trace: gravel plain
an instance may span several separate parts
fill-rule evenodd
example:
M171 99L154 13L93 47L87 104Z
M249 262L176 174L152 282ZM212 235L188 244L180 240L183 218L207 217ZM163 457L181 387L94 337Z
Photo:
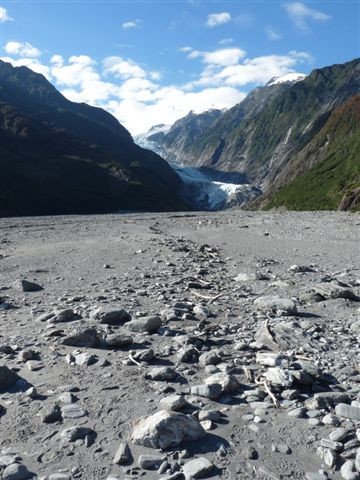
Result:
M196 478L298 480L360 479L360 214L334 212L270 213L232 210L212 213L126 214L95 216L68 216L0 219L0 478L11 480L33 478L53 480L88 479L187 479Z

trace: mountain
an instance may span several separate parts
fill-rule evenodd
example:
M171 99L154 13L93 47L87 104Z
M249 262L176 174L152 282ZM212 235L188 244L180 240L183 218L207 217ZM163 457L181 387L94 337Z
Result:
M0 60L0 216L9 216L115 212L119 210L143 210L158 211L187 209L178 194L182 185L180 178L163 159L156 154L135 144L130 134L113 116L101 109L84 104L71 102L63 96L42 76L25 67L14 67Z
M160 146L170 155L176 154L184 164L199 167L206 167L216 171L243 174L247 182L260 186L263 194L255 205L271 205L271 196L288 184L293 182L295 178L325 159L326 152L315 148L323 137L322 131L329 129L336 138L337 159L341 162L347 162L347 140L340 134L335 134L334 129L338 128L340 133L344 121L336 123L332 117L333 113L337 119L349 107L345 102L360 93L360 58L349 62L314 70L309 76L302 78L298 76L281 81L273 79L265 86L254 90L240 103L224 113L192 141L184 137L174 142L171 136L175 124L161 141ZM336 201L322 204L328 208L336 208L337 195ZM308 147L312 151L311 160L304 161ZM308 202L306 208L319 208L314 197L311 207ZM356 154L353 160L358 161ZM329 127L328 120L333 129Z
M346 210L360 210L360 94L351 98L334 110L322 129L306 147L298 153L291 163L279 176L277 180L278 191L270 191L267 196L268 200L263 201L263 207L270 208L283 206L289 209L296 210L312 210L316 209L327 210L341 209Z

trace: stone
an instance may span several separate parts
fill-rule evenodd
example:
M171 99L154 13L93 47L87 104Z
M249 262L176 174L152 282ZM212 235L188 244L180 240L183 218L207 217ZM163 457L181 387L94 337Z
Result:
M132 332L137 333L154 333L158 330L161 325L161 318L157 316L150 317L145 317L133 320L125 324L125 328Z
M284 359L284 358L281 354L277 353L269 352L257 352L256 357L256 363L263 366L272 367L279 366L283 363Z
M198 361L199 354L197 350L193 347L184 347L178 351L177 356L179 362L188 363L194 363Z
M98 330L94 327L87 328L83 328L77 329L71 334L63 338L61 342L64 345L79 347L90 348L95 348L99 346L102 336Z
M358 407L351 406L344 403L340 403L335 407L335 411L338 416L353 420L360 421L360 408Z
M182 470L186 480L190 480L198 478L205 478L214 469L214 465L207 459L203 457L188 461L183 467Z
M71 427L66 428L61 432L61 436L65 441L70 442L74 442L80 439L83 440L87 435L94 436L95 432L91 428L85 427L73 426Z
M99 321L97 322L101 324L114 325L122 325L126 322L130 321L131 317L129 313L122 309L100 308L92 311L90 315L93 319Z
M354 462L351 460L347 460L342 466L340 470L341 475L344 480L359 480L360 476L358 472L356 471Z
M321 283L315 286L314 289L315 293L320 294L325 300L331 299L342 298L352 300L357 300L358 298L354 292L351 289L341 286L335 282L327 282L325 283Z
M278 367L272 367L267 370L264 374L266 381L271 385L276 387L280 387L287 388L291 387L293 383L293 379L289 371L283 369Z
M64 323L72 321L76 316L74 313L73 309L65 309L61 310L58 310L53 312L48 320L52 323Z
M13 370L9 369L6 365L2 365L1 367L0 365L0 392L4 392L8 390L9 388L13 387L20 378Z
M306 400L305 404L307 408L312 409L325 409L330 407L334 407L337 403L344 403L350 401L349 395L344 392L321 392L316 394L311 398Z
M43 287L36 283L23 279L19 279L14 282L13 286L18 290L25 292L37 292L43 290Z
M190 389L190 394L195 395L207 398L216 400L217 399L221 396L223 390L221 385L218 383L210 383L212 384L207 384L191 386Z
M178 411L182 409L186 406L188 405L188 404L184 397L180 395L171 395L160 400L160 405L163 409L171 411Z
M177 375L176 371L170 367L157 367L152 369L146 374L146 378L151 380L162 381L170 381L174 379Z
M230 393L237 391L240 387L240 385L234 375L228 374L222 372L218 372L205 379L205 383L209 385L212 384L220 384L223 392Z
M296 304L292 300L275 296L264 296L257 298L254 302L255 306L260 310L267 312L280 313L287 315L296 315L297 311Z
M5 480L26 480L32 478L33 478L33 476L24 465L17 463L13 463L5 468L5 469L2 473L2 479Z
M144 454L139 456L138 461L138 467L146 470L158 470L163 461L163 456L157 455Z
M123 441L121 442L120 442L119 446L115 454L113 462L114 464L123 465L127 464L131 462L132 458L131 452L127 442Z
M193 312L197 319L202 320L204 320L211 316L211 313L209 309L205 307L200 304L198 304L193 307Z
M215 365L220 364L222 360L217 351L209 351L202 353L199 357L199 364L204 367L210 365Z
M349 432L347 429L343 428L338 428L329 433L329 438L332 440L336 442L340 442L346 438L348 436Z
M131 438L133 443L151 448L158 448L165 449L169 447L174 447L187 440L197 440L204 437L206 433L199 423L193 417L175 412L169 412L165 410L161 410L150 416L140 418L133 430Z
M51 423L58 422L62 420L61 410L59 406L55 404L55 405L50 406L45 408L43 413L42 416L42 422L45 423Z
M102 342L104 346L111 348L119 348L126 347L133 344L134 343L133 338L132 336L123 334L124 333L112 333L114 334L109 334L104 337L103 342Z
M63 418L68 418L72 419L79 418L83 417L87 415L87 411L76 404L66 404L68 405L64 405L61 409L61 414Z

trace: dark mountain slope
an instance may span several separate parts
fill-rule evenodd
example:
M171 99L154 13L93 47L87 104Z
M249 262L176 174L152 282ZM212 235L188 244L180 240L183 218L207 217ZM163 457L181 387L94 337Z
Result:
M180 179L163 159L154 153L135 145L129 132L111 115L101 109L68 101L42 76L24 67L15 68L1 61L0 70L0 216L81 213L99 213L116 211L120 209L157 211L162 210L175 210L187 208L176 194L181 186Z
M289 167L277 181L286 185L277 192L269 192L270 200L263 203L267 208L284 206L294 210L310 210L319 209L324 210L343 209L360 210L360 95L356 95L347 101L333 112L324 126L316 137L294 158L290 169Z

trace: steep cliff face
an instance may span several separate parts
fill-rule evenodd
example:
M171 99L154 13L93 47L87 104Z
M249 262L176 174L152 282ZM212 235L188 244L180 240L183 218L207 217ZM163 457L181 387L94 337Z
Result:
M279 175L261 202L262 206L268 208L281 206L295 210L308 210L323 209L360 210L360 95L356 95L334 110L321 130L305 148L300 151Z
M41 75L35 73L25 67L14 68L9 64L0 61L0 216L52 214L113 212L121 209L154 210L169 210L186 208L177 193L181 186L181 180L163 159L154 153L136 146L129 132L111 115L101 109L68 101Z

